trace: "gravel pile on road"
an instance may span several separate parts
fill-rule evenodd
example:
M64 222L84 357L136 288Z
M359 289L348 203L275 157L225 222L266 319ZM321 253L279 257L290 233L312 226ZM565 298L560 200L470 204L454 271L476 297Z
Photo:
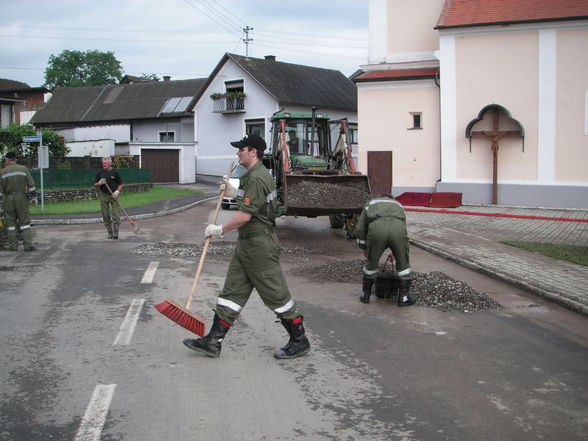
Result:
M468 285L458 280L452 278L441 272L436 271L428 273L413 273L414 277L411 287L411 295L416 298L417 302L416 306L428 307L443 311L460 311L465 313L470 312L500 308L501 305L486 294L475 290ZM350 261L334 261L318 266L296 266L290 271L295 275L318 281L332 282L355 283L358 287L358 293L361 287L363 260L352 260Z
M500 304L486 294L475 290L468 285L458 280L452 278L441 272L436 271L428 273L417 273L411 287L411 293L417 300L418 305L434 308L443 311L448 311L457 310L465 313L470 312L501 308Z
M199 244L168 242L161 241L156 243L143 244L132 249L131 252L141 255L156 256L195 257L200 256L203 246ZM223 257L230 258L236 247L236 243L230 243L210 244L207 251L207 257ZM291 248L281 247L281 255L286 256L302 256L310 254L310 250L302 247L297 247Z

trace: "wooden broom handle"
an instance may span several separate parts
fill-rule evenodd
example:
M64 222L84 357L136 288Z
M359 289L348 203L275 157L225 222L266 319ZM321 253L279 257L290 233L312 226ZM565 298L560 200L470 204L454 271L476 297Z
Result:
M187 300L185 308L189 310L190 309L193 297L202 269L205 258L212 236L208 236L205 240L196 272L192 285L190 295ZM216 224L218 217L221 205L226 190L225 186L225 190L221 191L219 198L217 202L215 210L213 219L213 223ZM228 180L233 167L234 162L231 162L228 170L226 175Z

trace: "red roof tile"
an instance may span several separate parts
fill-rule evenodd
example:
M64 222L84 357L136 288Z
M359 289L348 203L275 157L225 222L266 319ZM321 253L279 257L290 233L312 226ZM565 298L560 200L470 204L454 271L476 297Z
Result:
M435 78L438 73L438 68L419 68L417 69L385 70L376 70L363 73L353 78L353 82L372 81L385 81L417 79L428 79Z
M578 19L588 19L588 0L446 0L436 28L444 28L498 24L504 24L567 20Z

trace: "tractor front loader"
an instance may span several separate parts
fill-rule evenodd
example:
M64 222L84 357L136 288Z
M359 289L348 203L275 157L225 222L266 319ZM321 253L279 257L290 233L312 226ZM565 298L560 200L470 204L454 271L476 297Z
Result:
M347 120L339 120L340 132L335 148L331 148L331 140L328 114L317 113L314 109L312 113L296 112L279 112L272 117L272 140L269 161L277 187L279 208L278 215L315 217L320 216L329 216L331 225L338 228L345 226L348 238L355 238L354 226L356 216L370 198L370 189L368 177L356 171L351 152Z

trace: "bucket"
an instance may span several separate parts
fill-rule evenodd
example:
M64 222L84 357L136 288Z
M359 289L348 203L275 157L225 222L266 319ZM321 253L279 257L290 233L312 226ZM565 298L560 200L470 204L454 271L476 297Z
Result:
M375 295L380 299L391 298L389 299L396 298L399 286L399 281L395 271L390 271L380 270L375 281Z

